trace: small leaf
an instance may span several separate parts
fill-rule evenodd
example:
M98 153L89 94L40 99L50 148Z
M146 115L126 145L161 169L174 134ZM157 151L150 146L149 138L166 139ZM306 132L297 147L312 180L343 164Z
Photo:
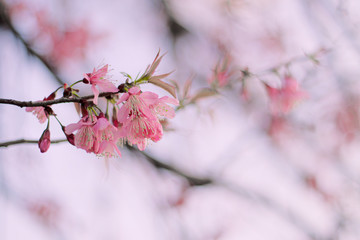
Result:
M175 87L171 85L160 80L159 78L155 77L154 78L150 78L149 81L151 83L165 90L171 94L175 99L176 97Z
M183 99L185 99L187 97L192 84L192 80L190 77L185 83L183 93Z
M132 80L132 77L128 74L124 72L121 72L122 75Z
M210 88L204 88L200 90L196 95L192 97L190 102L193 103L202 98L210 97L216 95L217 93L217 91Z

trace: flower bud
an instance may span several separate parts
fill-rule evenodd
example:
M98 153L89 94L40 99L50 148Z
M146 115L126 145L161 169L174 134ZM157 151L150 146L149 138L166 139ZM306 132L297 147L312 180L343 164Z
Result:
M88 84L91 82L87 79L85 78L82 79L83 83Z
M56 96L56 91L52 93L46 98L43 100L54 100Z
M42 153L46 152L49 148L51 143L50 136L50 132L48 128L46 128L43 133L39 140L38 144L39 148Z
M72 134L66 134L65 129L64 125L63 127L62 125L62 129L69 143L75 146L75 141L74 134L70 133Z

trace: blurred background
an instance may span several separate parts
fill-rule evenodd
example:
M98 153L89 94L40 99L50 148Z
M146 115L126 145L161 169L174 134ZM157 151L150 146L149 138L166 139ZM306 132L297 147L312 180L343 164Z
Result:
M299 240L360 240L360 151L359 130L360 2L356 0L126 0L50 0L0 0L0 97L19 100L41 100L64 83L72 83L83 78L83 74L102 64L110 64L112 78L120 85L125 79L120 72L126 72L133 76L143 72L159 50L165 55L157 71L161 74L175 70L168 79L176 86L180 105L175 118L166 122L166 131L161 141L149 144L145 152L122 148L122 157L109 159L108 168L104 159L65 143L52 144L48 152L41 154L36 144L21 144L0 148L0 240L45 239L66 239L111 240L119 239L260 240L284 239ZM22 139L38 140L45 128L33 115L18 107L0 104L0 142ZM79 118L72 104L60 104L52 107L64 125L77 122ZM55 119L50 119L51 139L64 139L63 134ZM144 86L162 96L170 94L160 88ZM91 94L90 88L80 88L82 95Z

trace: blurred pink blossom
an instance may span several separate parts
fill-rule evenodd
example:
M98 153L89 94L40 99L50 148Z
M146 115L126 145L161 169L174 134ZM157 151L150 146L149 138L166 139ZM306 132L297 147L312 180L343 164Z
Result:
M286 114L290 111L297 102L304 99L308 96L307 93L299 89L297 80L292 77L287 75L284 79L282 88L278 89L279 88L274 88L266 84L266 88L268 95L270 99L271 109L272 113L276 115L282 113Z

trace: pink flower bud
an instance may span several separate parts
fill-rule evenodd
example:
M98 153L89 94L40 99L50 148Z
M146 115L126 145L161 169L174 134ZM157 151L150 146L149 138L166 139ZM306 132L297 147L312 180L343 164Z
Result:
M74 134L70 133L72 134L68 134L65 132L65 128L66 127L62 126L62 129L69 143L75 146L75 138Z
M39 148L42 153L46 152L49 148L51 143L50 136L50 132L48 128L46 128L39 140L38 144Z

